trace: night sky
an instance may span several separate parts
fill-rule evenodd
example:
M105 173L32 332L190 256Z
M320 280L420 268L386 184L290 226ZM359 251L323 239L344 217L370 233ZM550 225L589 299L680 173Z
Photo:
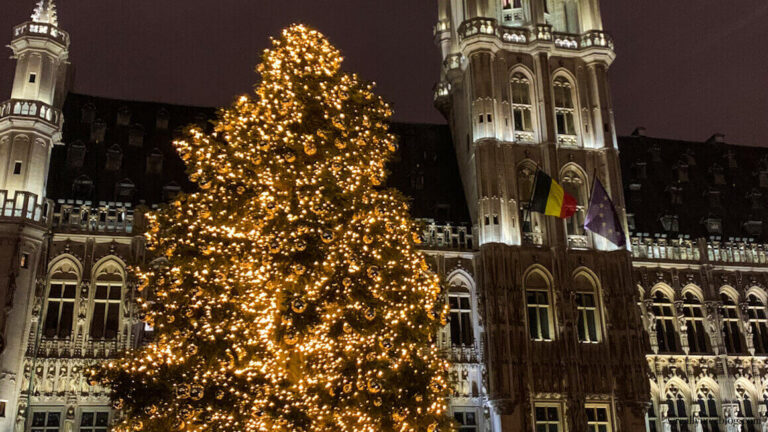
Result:
M395 104L396 120L415 122L445 122L432 106L431 91L439 70L439 54L432 40L432 27L436 19L436 1L419 0L320 0L183 0L59 0L60 24L72 37L71 61L76 68L74 91L101 96L208 106L228 104L235 95L249 90L256 78L253 69L270 36L292 22L305 22L323 31L346 56L345 68L379 84L379 92ZM649 135L702 141L715 132L725 133L727 142L768 146L768 5L765 0L629 1L603 0L604 27L615 36L618 58L610 71L619 134L629 134L638 124L647 127ZM10 42L12 27L28 19L35 2L31 0L7 0L0 15L0 47ZM13 64L4 54L0 60L0 100L9 97Z

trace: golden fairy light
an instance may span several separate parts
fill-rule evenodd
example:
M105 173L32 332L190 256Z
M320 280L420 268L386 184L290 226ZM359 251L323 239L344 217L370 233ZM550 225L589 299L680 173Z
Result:
M403 198L395 191L378 189L385 176L385 164L396 149L395 138L387 132L391 108L373 93L373 86L341 70L342 56L319 32L294 24L273 41L257 71L262 75L254 95L243 96L221 113L211 133L194 126L176 146L200 192L180 196L166 208L149 216L148 244L154 256L165 258L139 270L146 319L155 329L154 341L93 373L112 388L115 404L125 415L117 431L330 431L357 432L446 430L447 362L439 356L434 337L446 315L438 280L415 247L415 227Z

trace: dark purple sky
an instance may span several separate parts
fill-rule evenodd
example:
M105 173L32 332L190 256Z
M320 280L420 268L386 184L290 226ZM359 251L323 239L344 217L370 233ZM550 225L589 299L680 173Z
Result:
M141 1L117 0L59 0L61 26L72 34L72 61L77 69L74 91L102 96L201 105L226 105L236 94L248 91L255 78L253 68L269 38L291 22L306 22L324 32L346 55L346 68L378 83L380 93L395 104L396 120L438 122L444 121L431 105L431 89L438 75L439 57L432 41L432 26L436 19L436 1L419 0L278 0L163 0ZM610 73L619 132L628 135L636 125L646 126L651 136L703 140L715 132L725 133L728 142L768 146L768 5L765 0L629 1L603 0L603 12L607 30L615 36L618 58ZM0 46L9 43L12 26L27 19L34 5L34 0L9 0L0 16ZM0 57L0 99L8 98L13 64L4 55Z

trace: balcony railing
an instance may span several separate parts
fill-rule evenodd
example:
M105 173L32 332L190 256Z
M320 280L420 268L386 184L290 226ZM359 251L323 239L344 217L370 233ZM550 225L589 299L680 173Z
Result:
M55 41L64 46L69 46L69 37L68 33L59 29L55 26L45 23L32 22L30 21L19 25L14 28L14 39L26 36L43 37L47 37Z
M633 259L638 260L706 262L711 263L756 266L768 266L768 244L761 244L737 241L720 242L720 241L693 240L637 238L632 238L631 244Z
M463 42L468 39L481 36L499 38L503 43L526 44L536 41L553 43L557 48L572 50L581 50L598 47L613 50L614 46L613 40L607 33L597 30L592 30L582 34L575 34L552 31L552 25L538 24L533 32L524 27L512 27L499 25L497 20L489 18L474 18L464 21L459 27L458 32L459 42Z
M40 200L37 195L29 192L20 191L16 191L12 197L9 197L9 191L5 190L0 190L0 220L7 222L21 222L32 223L40 225L47 225L50 218L52 203L50 200Z
M481 363L481 357L476 347L472 346L455 345L449 347L443 348L444 355L448 358L450 362L455 364L468 363Z
M637 260L655 260L678 261L699 261L701 257L701 251L697 242L689 240L638 238L632 238L631 245L633 258Z
M52 220L52 228L58 232L95 233L130 234L134 233L134 211L130 203L110 202L101 202L97 205L87 202L82 202L70 200L59 200L53 213Z
M42 120L54 126L61 127L63 124L63 117L60 110L50 105L39 101L29 100L11 99L0 104L0 119L8 117L16 117L33 119L38 120Z
M476 243L471 227L465 226L439 225L430 220L423 220L426 224L420 237L421 241L420 247L426 249L439 249L450 250L471 251L476 249Z

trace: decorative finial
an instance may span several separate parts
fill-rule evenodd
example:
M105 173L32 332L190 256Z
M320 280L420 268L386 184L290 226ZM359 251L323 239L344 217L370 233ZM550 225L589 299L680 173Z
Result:
M36 7L33 12L31 17L34 22L45 23L58 27L58 19L56 7L54 0L39 0Z

